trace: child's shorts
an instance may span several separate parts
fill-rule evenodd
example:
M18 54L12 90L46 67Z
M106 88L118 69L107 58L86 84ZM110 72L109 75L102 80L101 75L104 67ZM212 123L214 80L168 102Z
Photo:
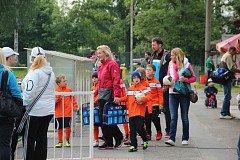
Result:
M71 117L60 117L62 118L58 118L54 119L56 120L55 124L55 128L58 129L62 129L63 128L63 124L64 124L64 128L70 127L71 125Z

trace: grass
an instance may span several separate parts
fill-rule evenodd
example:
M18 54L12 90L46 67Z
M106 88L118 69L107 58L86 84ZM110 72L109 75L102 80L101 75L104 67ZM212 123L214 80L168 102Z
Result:
M21 69L17 68L16 70L16 68L12 68L13 71L15 76L17 77L21 77L23 79L25 77L27 73L27 69Z
M201 84L197 82L196 82L191 85L197 88L197 89L204 90L206 86L204 85L206 84ZM232 91L230 92L235 93L239 93L240 91L240 86L233 86L232 89ZM218 89L218 92L223 92L223 88L222 85L218 84L213 85Z

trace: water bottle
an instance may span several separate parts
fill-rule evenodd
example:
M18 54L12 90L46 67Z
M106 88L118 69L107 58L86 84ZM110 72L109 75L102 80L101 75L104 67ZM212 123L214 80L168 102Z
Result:
M121 124L123 123L123 110L118 110L118 123Z
M113 118L113 123L116 124L117 124L118 118L117 113L118 115L118 111L116 110L114 110L113 113L114 117Z
M89 122L88 111L86 109L83 114L84 118L84 124L89 124Z
M112 124L113 122L112 118L112 114L113 114L111 110L109 110L108 113L108 124Z
M96 109L94 109L94 123L99 123L100 122L99 115L99 111L96 107Z

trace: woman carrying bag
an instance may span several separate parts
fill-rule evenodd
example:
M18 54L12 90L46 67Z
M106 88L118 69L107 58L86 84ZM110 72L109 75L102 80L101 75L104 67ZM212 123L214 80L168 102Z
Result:
M188 113L190 104L190 100L188 96L180 94L180 93L174 91L174 85L171 85L169 89L169 95L170 93L169 100L169 105L171 117L170 130L170 139L165 142L167 145L174 146L175 144L175 140L177 127L178 115L178 108L180 105L183 130L182 141L182 145L188 145L189 135L189 124ZM173 77L174 83L174 84L178 81L179 81L190 84L196 81L196 77L192 67L185 56L185 53L179 48L174 48L171 52L171 61L169 64L168 72L168 76L169 76ZM182 76L186 69L191 71L191 77L187 78L183 76Z
M30 111L27 118L24 136L24 160L47 160L47 134L49 123L52 118L54 114L55 108L55 96L54 92L55 88L54 83L55 85L55 76L52 70L52 67L50 67L45 58L44 54L38 53L33 62L28 73L24 79L22 83L23 97L23 104L28 111L28 107L32 106ZM33 106L31 105L37 99ZM41 92L41 96L38 96Z
M98 70L99 84L99 88L100 89L96 90L95 94L98 94L98 100L99 108L101 123L101 127L105 141L104 145L99 146L99 149L113 149L113 147L117 148L121 145L123 138L123 136L120 130L117 125L107 125L102 123L103 117L103 112L105 104L110 101L114 101L117 105L119 103L120 99L120 68L119 66L113 59L111 51L109 47L105 45L102 45L97 47L97 52L99 60L100 58L101 63L99 66ZM113 145L113 137L115 140L115 145Z
M0 112L0 159L3 160L10 160L11 156L11 147L10 149L11 140L13 132L14 126L15 121L13 117L7 117L3 115L2 116ZM7 84L7 88L12 97L17 98L21 98L21 93L16 79L11 70L10 72L6 66L5 67L6 61L6 59L2 50L1 48L0 50L0 84L1 84L3 72L6 71L8 71L8 77ZM2 90L2 85L1 88Z

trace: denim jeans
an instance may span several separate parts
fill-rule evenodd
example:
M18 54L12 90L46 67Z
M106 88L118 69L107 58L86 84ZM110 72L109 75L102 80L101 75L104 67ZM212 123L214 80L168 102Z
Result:
M226 116L226 115L230 115L230 101L232 97L231 96L232 81L229 81L227 84L223 85L224 94L224 98L221 111L221 113L220 111L221 115Z
M181 117L182 121L183 131L182 140L188 140L189 138L189 123L188 114L190 102L189 98L180 94L170 94L169 97L169 105L171 117L170 130L170 139L174 141L175 142L176 133L177 129L178 113L178 108L180 104L181 113Z
M237 149L238 156L238 160L240 160L240 135L239 137Z

